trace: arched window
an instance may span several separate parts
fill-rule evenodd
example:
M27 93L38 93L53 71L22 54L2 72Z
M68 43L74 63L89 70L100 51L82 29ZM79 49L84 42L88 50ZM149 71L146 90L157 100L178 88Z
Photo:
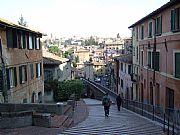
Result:
M35 103L36 101L36 93L34 91L32 94L32 101L30 102Z

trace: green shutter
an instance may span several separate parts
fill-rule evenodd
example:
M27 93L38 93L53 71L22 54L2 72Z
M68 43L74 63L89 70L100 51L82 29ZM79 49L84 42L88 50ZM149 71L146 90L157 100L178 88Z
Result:
M40 77L42 74L42 63L40 61Z
M30 68L31 76L31 81L34 77L34 75L33 64L30 64Z
M152 64L153 68L155 71L159 71L159 59L160 53L158 52L153 52L152 55Z
M8 28L7 29L6 33L7 43L7 47L9 48L13 48L13 33L12 29Z
M175 53L175 76L176 78L180 78L180 53Z
M38 37L34 36L35 48L36 50L37 48L37 38Z
M175 10L171 10L171 31L174 31L175 29Z
M36 65L36 78L38 78L38 62Z
M15 29L13 29L13 48L17 48L18 44L17 46L17 30Z
M14 69L14 78L15 88L17 85L17 78L16 67L14 67L13 71Z
M6 69L7 82L7 88L9 91L10 87L10 82L9 73L9 69Z
M161 14L160 21L160 34L162 34L162 16Z
M27 81L27 67L28 66L24 65L25 75L25 81Z
M22 84L22 66L20 66L19 69L19 74L20 84Z
M27 33L23 32L23 49L26 49L26 34Z

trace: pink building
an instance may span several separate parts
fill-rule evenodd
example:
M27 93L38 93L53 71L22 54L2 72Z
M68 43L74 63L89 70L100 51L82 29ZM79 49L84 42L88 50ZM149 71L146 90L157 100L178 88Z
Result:
M180 109L180 0L172 0L135 23L128 28L132 28L133 48L135 45L134 52L134 57L136 54L136 59L138 59L138 77L139 77L137 93L137 99L142 102L163 107L175 109ZM133 61L134 64L134 58Z

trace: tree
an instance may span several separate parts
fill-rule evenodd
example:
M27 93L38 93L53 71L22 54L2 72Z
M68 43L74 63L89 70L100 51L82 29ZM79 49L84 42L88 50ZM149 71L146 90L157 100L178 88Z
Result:
M119 32L117 35L117 38L120 38Z
M56 46L52 46L48 48L48 52L52 53L56 55L60 56L60 51L58 47Z
M23 26L27 27L27 23L22 15L21 16L19 19L18 24Z

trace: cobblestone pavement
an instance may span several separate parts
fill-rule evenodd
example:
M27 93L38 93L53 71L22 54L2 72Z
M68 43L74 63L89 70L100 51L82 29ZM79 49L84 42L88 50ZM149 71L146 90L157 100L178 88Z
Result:
M151 121L144 118L140 116L125 109L122 109L119 113L117 110L116 106L112 105L110 109L110 114L109 118L104 116L103 108L100 101L89 99L85 99L85 101L88 106L89 111L89 115L86 120L80 123L74 127L70 128L59 134L60 135L156 135L154 134L160 135L164 135L162 128Z

